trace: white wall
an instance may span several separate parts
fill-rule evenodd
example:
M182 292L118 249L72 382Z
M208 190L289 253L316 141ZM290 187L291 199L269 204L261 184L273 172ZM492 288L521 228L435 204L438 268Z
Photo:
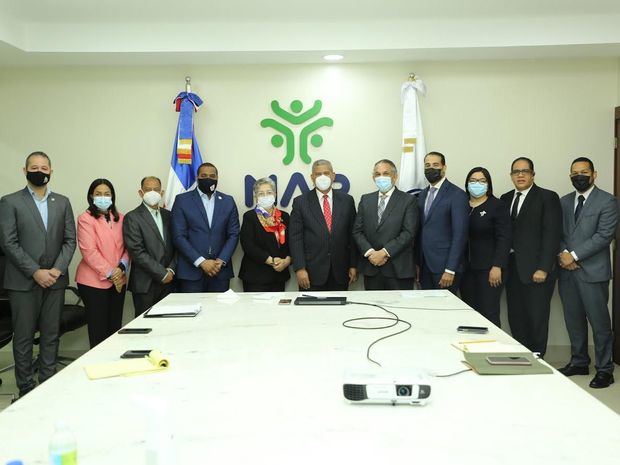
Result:
M612 190L613 162L613 109L620 94L619 64L617 59L552 61L425 62L421 63L194 67L30 68L0 70L0 151L3 163L0 172L0 194L11 192L24 186L21 169L25 155L38 148L52 156L54 171L51 187L70 196L76 215L84 209L86 189L94 177L108 177L116 185L119 209L126 211L138 204L137 191L141 176L155 174L166 180L177 117L171 102L183 85L185 75L192 75L193 88L206 102L195 118L197 133L204 160L214 162L220 170L220 189L235 196L241 214L244 210L243 179L246 173L258 177L274 173L285 183L294 171L309 173L309 167L296 158L290 166L283 166L281 150L270 146L273 130L260 128L260 119L271 116L269 103L277 98L283 106L298 98L309 106L316 98L324 101L323 115L334 118L334 128L321 130L325 143L314 156L331 159L337 172L345 173L352 182L351 194L356 198L373 188L369 173L375 160L386 156L399 162L401 133L400 84L413 70L427 82L429 96L421 102L428 150L441 150L447 157L448 177L460 186L469 167L481 164L491 170L497 195L511 188L508 172L511 159L519 155L528 155L536 162L536 183L562 194L571 190L567 175L571 159L582 154L592 157L599 171L598 186ZM557 294L553 303L550 344L568 344ZM239 250L235 258L236 271L240 260ZM240 290L240 283L235 279L232 287Z

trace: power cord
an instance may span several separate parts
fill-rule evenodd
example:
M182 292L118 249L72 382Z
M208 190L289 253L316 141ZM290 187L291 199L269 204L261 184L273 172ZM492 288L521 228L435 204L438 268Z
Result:
M342 324L344 327L352 329L371 330L376 330L392 328L400 323L403 323L408 326L404 329L379 338L375 340L367 347L366 356L369 361L381 367L382 365L374 359L370 357L371 348L380 341L399 335L411 329L412 325L410 322L400 319L398 315L388 310L382 305L372 303L347 301L347 305L365 305L379 308L392 316L393 317L362 317L345 320ZM352 322L369 321L371 320L391 321L391 323L380 326L374 326L370 327L366 326L355 326Z

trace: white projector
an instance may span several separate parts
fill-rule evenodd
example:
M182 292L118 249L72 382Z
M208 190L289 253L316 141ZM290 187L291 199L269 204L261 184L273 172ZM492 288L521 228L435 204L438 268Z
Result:
M424 405L430 396L431 388L427 377L420 374L408 375L357 373L345 374L343 389L344 397L352 403L390 404L394 405L401 404Z

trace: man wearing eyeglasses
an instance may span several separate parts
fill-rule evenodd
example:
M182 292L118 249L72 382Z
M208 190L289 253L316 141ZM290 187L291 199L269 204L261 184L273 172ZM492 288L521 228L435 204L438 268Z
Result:
M510 175L515 188L501 196L501 200L509 204L512 224L512 245L509 257L508 274L506 287L509 323L513 337L530 350L544 356L547 344L550 303L557 276L556 258L559 251L562 229L562 214L558 194L538 186L534 182L535 174L533 161L525 157L519 157L512 162Z

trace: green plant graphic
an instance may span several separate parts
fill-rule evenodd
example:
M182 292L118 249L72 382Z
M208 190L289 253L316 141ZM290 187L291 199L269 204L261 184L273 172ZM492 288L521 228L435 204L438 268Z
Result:
M302 113L303 107L303 103L299 100L293 100L290 105L291 113L282 108L277 100L271 101L271 108L274 114L278 116L287 122L295 126L303 124L319 114L322 108L322 101L316 100L311 108ZM310 135L322 127L333 127L333 120L328 117L322 117L317 119L301 129L299 137L299 154L302 161L307 164L311 164L311 158L308 152L308 141L314 147L319 148L323 143L323 137L318 134ZM292 129L288 127L284 124L272 118L266 118L261 121L261 127L265 128L269 127L281 133L272 136L271 143L274 147L278 148L285 144L285 155L282 162L287 165L293 161L295 152L295 138Z

